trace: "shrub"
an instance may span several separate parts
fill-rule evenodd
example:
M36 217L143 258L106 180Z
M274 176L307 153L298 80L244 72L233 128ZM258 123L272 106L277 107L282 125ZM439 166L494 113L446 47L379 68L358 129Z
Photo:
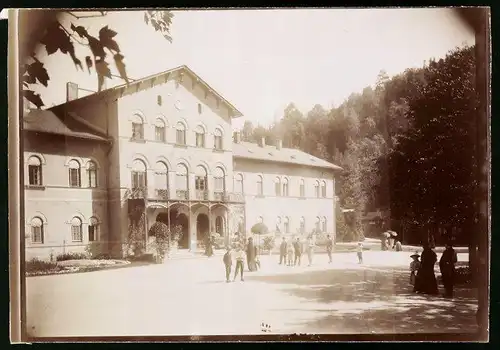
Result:
M268 233L269 231L267 227L264 223L258 223L254 225L253 225L251 229L251 232L254 234L261 234L263 235Z
M63 267L59 267L56 262L51 262L40 260L36 258L34 258L25 262L25 271L26 273L30 273L44 271L59 270Z
M88 255L84 253L64 253L56 256L56 261L77 260L79 260L88 259Z
M85 249L86 252L88 256L92 259L109 259L109 255L105 252L106 248L105 244L102 242L89 242L89 243ZM105 257L108 256L108 258Z
M267 251L271 251L275 246L275 237L269 236L265 236L263 240L262 248Z
M463 267L460 267L456 268L455 279L455 283L458 284L469 284L472 282L473 278L470 268L467 266Z

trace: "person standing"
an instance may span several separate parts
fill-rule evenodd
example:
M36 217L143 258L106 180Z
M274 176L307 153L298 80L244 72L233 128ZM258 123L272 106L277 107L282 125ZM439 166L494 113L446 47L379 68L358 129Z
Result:
M308 262L308 266L311 266L313 261L314 249L314 241L312 236L309 236L307 243L307 250Z
M450 243L448 243L445 250L440 258L439 265L442 276L442 280L445 291L444 297L449 298L453 298L453 294L455 271L455 265L457 262L457 254Z
M232 265L231 247L229 246L228 245L227 250L223 257L223 261L225 266L226 276L226 283L229 283L230 281L230 277Z
M294 250L293 242L291 241L287 243L287 265L289 266L293 266Z
M233 281L236 280L237 274L238 276L238 272L240 272L240 275L241 281L244 281L243 275L244 273L244 266L245 254L244 252L239 245L238 245L236 249L235 256L236 263L234 276Z
M205 242L206 242L205 252L206 256L211 257L213 254L213 245L214 243L213 236L209 233L207 237Z
M286 239L284 236L280 245L280 260L279 264L281 265L284 261L286 264L286 262L287 244Z
M363 246L362 242L358 242L357 249L356 249L357 251L358 263L361 264L363 263Z
M297 238L293 245L294 247L294 251L295 255L294 260L294 266L300 266L301 262L302 247L302 243L300 240L300 238Z
M253 245L253 240L250 236L250 238L248 238L248 243L246 249L247 264L248 266L249 271L256 271L257 268L255 262L256 248L254 244Z
M437 282L434 271L434 267L437 261L437 256L435 252L430 248L429 243L424 243L423 247L423 251L421 255L421 264L416 276L415 284L414 288L414 292L419 293L434 295L439 294L438 289Z
M333 262L332 261L333 242L333 239L329 236L331 235L327 235L327 237L326 248L329 260L329 263Z
M413 259L411 263L410 264L410 284L414 286L415 284L416 276L418 271L420 267L420 263L419 259L420 255L416 252L414 254L410 256Z

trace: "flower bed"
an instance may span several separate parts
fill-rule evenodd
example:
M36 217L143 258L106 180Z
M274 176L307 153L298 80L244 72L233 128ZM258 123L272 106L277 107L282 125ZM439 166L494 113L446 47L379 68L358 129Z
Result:
M130 262L121 260L92 260L88 259L66 260L55 262L48 262L35 259L26 262L25 269L26 276L34 276L71 273L80 272L87 272L99 270L106 268L120 266L124 266L131 263Z

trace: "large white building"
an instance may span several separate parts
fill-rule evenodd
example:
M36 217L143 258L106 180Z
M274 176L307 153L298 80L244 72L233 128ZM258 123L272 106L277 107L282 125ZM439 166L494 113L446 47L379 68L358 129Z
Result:
M242 116L239 111L185 65L175 69L81 98L77 98L47 110L33 110L24 118L24 161L26 258L45 258L65 252L83 252L89 242L98 241L113 255L120 256L128 236L133 206L144 214L146 231L157 220L183 226L185 233L178 247L195 250L208 232L216 231L228 239L237 231L249 231L256 222L263 222L272 230L287 234L307 233L314 229L335 235L335 174L339 167L296 149L283 148L280 141L274 146L241 142L238 132L233 132L232 119Z

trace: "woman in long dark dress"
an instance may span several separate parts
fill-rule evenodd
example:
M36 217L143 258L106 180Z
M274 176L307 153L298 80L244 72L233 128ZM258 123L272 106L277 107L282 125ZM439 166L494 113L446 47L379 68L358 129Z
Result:
M257 269L256 263L255 261L256 251L255 247L253 243L253 239L249 237L246 252L247 258L247 262L249 271L256 271Z
M421 255L421 264L417 274L414 288L414 292L435 295L439 294L438 289L437 281L435 276L434 267L437 261L437 255L430 247L428 243L423 246L423 251Z
M450 243L448 243L445 250L442 255L439 263L442 279L443 285L445 289L445 293L444 296L448 298L453 298L453 291L455 272L455 265L457 262L457 254Z

